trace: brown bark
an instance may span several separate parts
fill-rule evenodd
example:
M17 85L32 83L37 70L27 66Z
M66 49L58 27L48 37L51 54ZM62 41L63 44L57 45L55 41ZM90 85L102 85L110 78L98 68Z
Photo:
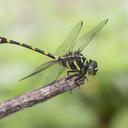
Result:
M0 104L0 119L7 116L11 114L27 108L39 103L43 102L60 94L67 91L70 91L76 87L77 87L76 83L75 83L74 79L78 78L77 74L76 76L73 76L73 77L66 80L65 79L65 78L60 79L50 84L45 87L42 87L37 89L30 92L28 92L24 94L22 94L11 99L4 101L1 103ZM77 81L77 82L79 85L83 83L84 81L84 79L82 78Z

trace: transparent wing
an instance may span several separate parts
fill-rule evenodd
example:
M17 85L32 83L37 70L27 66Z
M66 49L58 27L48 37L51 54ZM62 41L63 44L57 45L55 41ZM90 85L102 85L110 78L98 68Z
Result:
M25 77L20 80L21 81L30 77L37 74L38 73L39 73L44 70L50 67L56 63L58 62L56 61L49 61L47 62L42 64L37 68L34 70L34 72L29 75Z
M60 56L64 55L69 52L72 52L73 48L74 45L77 37L83 25L83 22L79 22L71 31L68 36L65 40L57 49L55 53L55 54Z
M78 49L81 53L84 49L95 36L104 26L107 22L109 20L107 19L106 19L100 23L95 27L89 31L89 32L85 34L77 40L73 49L73 51L78 51Z
M48 75L45 80L44 83L45 84L47 85L48 84L58 79L63 72L64 72L66 68L61 65L58 63L57 62L54 66L53 65L49 71Z

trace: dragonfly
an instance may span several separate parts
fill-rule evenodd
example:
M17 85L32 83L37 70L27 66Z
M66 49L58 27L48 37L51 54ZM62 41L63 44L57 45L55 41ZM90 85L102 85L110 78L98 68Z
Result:
M21 79L20 81L35 75L49 68L51 68L47 78L50 80L48 81L56 81L61 75L64 71L66 71L68 76L69 76L72 74L77 74L81 77L79 78L83 77L87 78L86 75L92 75L92 76L96 75L96 74L98 70L98 65L96 61L94 60L89 59L89 61L83 54L83 52L85 48L95 36L104 26L108 21L108 19L105 19L89 31L81 36L79 39L78 36L80 32L83 25L83 21L78 22L72 29L69 33L69 34L62 44L58 47L54 54L50 53L47 52L38 48L35 48L30 45L12 40L8 40L8 39L4 37L0 37L0 44L4 44L4 43L17 45L34 51L38 53L42 54L52 59L42 64L38 67L29 75Z

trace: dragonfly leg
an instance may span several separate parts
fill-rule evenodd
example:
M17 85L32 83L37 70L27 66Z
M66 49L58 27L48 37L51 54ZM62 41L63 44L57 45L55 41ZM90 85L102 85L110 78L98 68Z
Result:
M79 71L75 71L71 70L72 71L67 71L67 75L68 75L70 79L70 74L72 74L76 72L77 72Z
M79 87L80 90L80 86L77 81L83 77L83 73L82 76L80 73L78 73L79 71L68 71L67 73L68 77L65 79L67 80L71 78L75 75L76 75L80 76L78 78L74 80L75 84ZM78 74L70 75L71 74L75 72L77 72Z
M77 81L83 77L81 74L79 77L75 79L75 83L79 88L80 90L80 86Z
M83 74L79 74L78 73L79 77L75 79L75 82L76 84L79 88L80 90L80 85L78 84L78 80L82 79L83 77L83 81L85 78L88 82L88 78Z

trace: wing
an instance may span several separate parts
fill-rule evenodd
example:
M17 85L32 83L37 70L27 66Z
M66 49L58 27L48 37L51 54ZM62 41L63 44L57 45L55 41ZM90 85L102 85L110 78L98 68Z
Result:
M53 65L49 71L48 76L47 75L45 82L44 80L44 84L46 84L46 85L58 79L63 72L64 72L66 68L61 65L58 63L57 62L54 66Z
M21 81L30 77L37 74L38 73L39 73L44 70L50 67L56 63L58 62L56 61L49 61L45 63L44 63L34 70L34 72L29 75L25 77L20 80Z
M66 54L67 53L72 51L73 49L73 47L75 43L77 37L83 25L83 22L79 22L71 31L68 36L65 40L57 49L55 53L57 53L55 54L61 56Z
M106 19L100 23L95 27L89 31L89 32L85 34L77 40L73 49L73 51L78 51L78 49L81 53L84 49L95 36L104 26L108 21L108 19Z

